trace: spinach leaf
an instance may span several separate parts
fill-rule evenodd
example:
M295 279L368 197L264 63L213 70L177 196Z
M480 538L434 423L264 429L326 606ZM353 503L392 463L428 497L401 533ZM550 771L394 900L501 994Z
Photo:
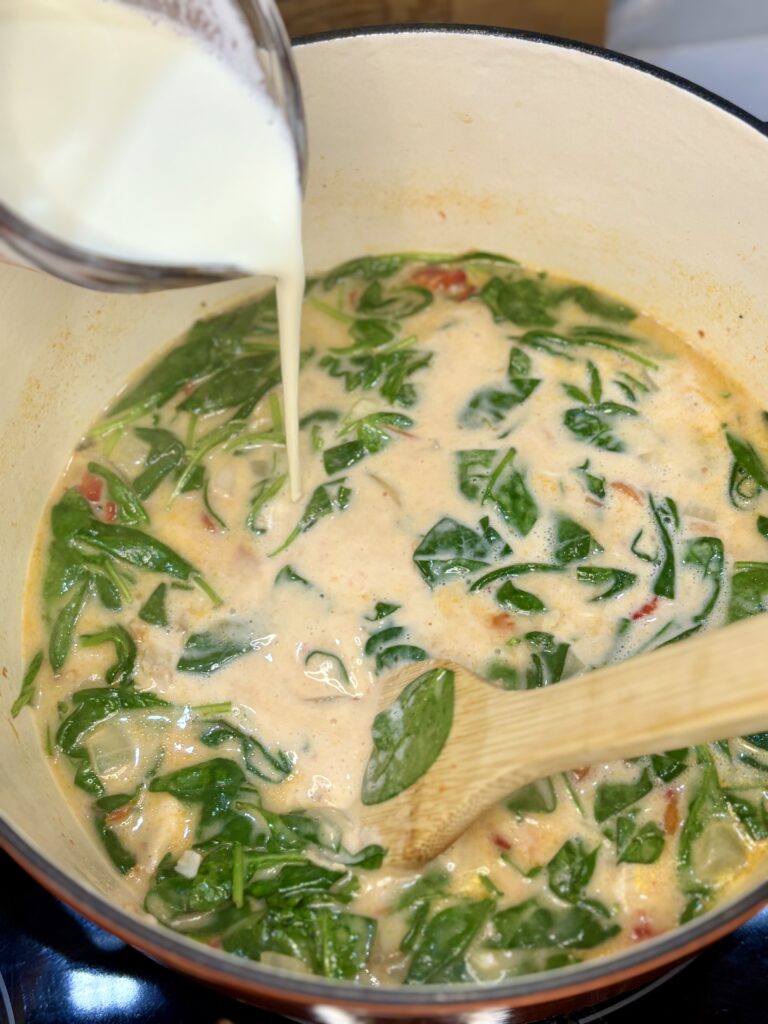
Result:
M615 434L613 421L619 416L636 416L638 412L630 407L614 402L606 401L598 404L569 409L564 413L563 422L567 429L577 438L598 448L613 452L622 452L626 450L624 442Z
M202 828L225 816L229 811L239 791L245 783L245 776L241 768L233 761L222 758L215 758L209 761L185 767L164 775L153 778L148 787L151 792L169 793L181 802L200 805L201 814L200 827Z
M648 822L637 828L634 815L618 815L616 822L617 863L651 864L656 862L661 855L665 842L664 833L661 827L655 822Z
M42 649L36 653L30 661L28 666L24 674L19 693L11 708L11 715L14 719L25 706L34 703L36 692L34 684L43 662L44 656Z
M278 573L275 579L275 585L286 583L296 583L308 588L313 588L312 584L289 565L285 565Z
M425 660L427 656L426 651L413 645L395 642L404 636L405 631L403 627L395 626L389 626L370 635L364 649L364 655L375 657L377 673L386 670L390 670L410 662Z
M306 532L316 525L319 520L338 511L342 511L349 507L352 492L344 483L343 477L319 485L313 492L299 521L283 543L270 553L269 557L273 557L288 548L302 532Z
M458 421L461 426L471 429L478 429L484 427L493 427L504 419L512 409L522 404L534 392L541 382L539 378L513 378L508 389L488 387L478 390L463 407L458 416Z
M764 538L768 540L768 517L760 514L757 518L756 525L758 533Z
M186 448L182 441L170 431L160 428L137 427L134 431L141 441L149 445L149 450L145 458L144 468L133 481L133 489L140 499L146 499L154 492L166 476L182 467L186 458Z
M606 590L591 599L592 603L620 596L637 582L637 575L628 571L604 567L588 566L578 566L575 578L580 582L595 586L608 585Z
M504 802L507 809L518 814L535 813L552 813L557 807L557 797L551 779L545 778L522 787L510 795Z
M605 482L605 478L589 472L589 466L590 460L586 460L583 464L576 468L575 472L579 474L589 493L601 501L605 500L606 493Z
M727 622L733 622L768 610L768 562L736 562L734 568L735 570L731 582L731 593L727 613Z
M599 845L589 852L580 836L565 841L546 866L549 887L554 894L569 903L578 903L582 900L584 892L594 872L599 851Z
M664 498L656 500L650 494L649 499L651 511L658 531L661 547L662 555L659 569L654 582L653 591L657 596L674 599L675 593L675 557L672 536L681 524L676 504L671 498Z
M768 489L768 472L759 453L751 443L726 429L725 434L727 443L734 457L735 462L742 472L753 479L760 489Z
M640 775L635 781L626 783L600 782L596 789L594 804L594 814L596 822L601 823L612 817L643 798L652 790L653 786L649 770L644 768Z
M595 347L606 350L633 361L648 369L658 369L658 364L644 355L632 349L641 339L608 329L584 325L572 328L568 335L540 329L529 330L517 340L523 345L543 351L550 355L557 356L569 361L573 361L572 351L581 347Z
M265 782L274 783L280 782L292 774L295 761L292 756L279 749L273 753L255 737L222 720L217 720L205 726L200 736L200 741L208 747L217 747L227 741L233 741L240 746L244 764L247 770Z
M475 449L456 452L459 487L462 494L470 500L481 504L492 503L506 524L523 536L528 534L538 519L538 506L526 483L524 473L514 468L513 462L517 451L512 448L503 454L495 450Z
M364 616L364 620L371 622L379 621L390 616L402 606L391 602L380 601L376 603L372 616Z
M108 824L107 815L97 806L94 810L93 819L97 833L107 854L114 865L121 874L125 875L135 866L136 860L132 853L125 848L116 833Z
M405 254L360 257L343 263L327 274L323 279L323 287L328 291L346 279L361 279L370 281L391 276L403 267L410 257Z
M525 639L532 650L530 666L526 672L525 689L538 688L550 685L562 679L569 647L568 643L558 642L551 633L532 631L525 634Z
M230 620L224 619L205 631L191 634L187 639L176 666L177 671L200 674L209 674L219 670L238 658L248 653L257 652L270 644L275 637L271 635L255 636L251 622L243 619Z
M89 595L90 582L87 577L75 589L69 599L59 612L54 621L49 636L48 655L49 661L54 673L60 672L65 663L71 648L77 623Z
M148 693L137 691L131 687L117 687L88 688L77 691L72 695L72 707L61 722L56 733L55 744L75 765L75 784L87 792L100 796L103 792L103 785L92 768L85 742L89 734L115 714L122 711L169 707L168 702Z
M414 950L406 977L406 984L432 984L466 980L464 957L471 943L481 930L493 908L493 900L484 900L476 902L463 902L444 909L429 920Z
M546 611L546 604L536 595L517 587L512 580L508 580L496 591L496 600L500 607L509 610L515 610L522 614L540 613Z
M401 320L421 311L430 305L433 300L432 292L428 289L415 285L405 285L389 290L385 289L380 279L376 279L365 288L357 304L357 311L364 314L373 313L397 320Z
M430 588L435 587L486 568L493 562L510 554L510 548L490 525L487 518L482 518L477 531L449 517L445 517L432 527L415 550L413 558L417 568Z
M693 566L701 570L705 579L711 582L711 590L710 595L700 611L694 615L693 622L702 623L708 619L718 600L724 580L724 548L721 540L714 537L699 537L688 543L683 556L683 564Z
M493 921L497 936L488 943L493 948L508 949L592 949L618 934L621 930L619 925L610 923L608 912L594 901L565 907L545 904L535 897L494 914Z
M761 842L768 838L768 806L765 795L762 791L757 792L756 802L748 800L741 790L723 790L729 806L745 829L750 838L756 842Z
M545 326L554 326L557 320L550 311L558 302L557 294L539 279L522 277L517 279L507 280L494 276L484 286L478 295L488 308L496 322L508 321L524 327Z
M593 537L587 529L568 517L557 516L556 545L554 553L555 560L562 564L566 564L584 559L592 555L596 555L602 552L603 548Z
M349 468L364 458L369 454L364 444L358 441L349 441L325 450L323 454L323 462L326 473L331 477Z
M247 528L256 535L260 535L266 532L267 528L261 521L261 513L266 504L274 498L282 489L287 479L287 474L279 474L272 477L268 477L258 482L251 498L246 523Z
M374 748L367 765L362 786L362 802L367 805L380 803L391 799L409 787L428 771L441 752L452 728L454 701L454 677L452 672L442 669L432 669L410 683L391 706L378 714L373 722L372 735Z
M664 782L670 782L679 776L688 767L689 748L682 748L651 756L651 765L655 775Z
M570 299L579 305L584 312L613 322L627 322L636 318L637 314L632 308L618 301L596 292L585 286L572 286L563 290L559 297L560 301Z
M211 415L232 408L237 409L236 417L243 418L249 415L260 399L280 382L279 357L277 350L245 356L231 361L205 380L178 405L177 410L199 416Z
M105 681L111 685L125 686L132 685L136 658L136 645L131 635L126 628L119 624L115 624L95 633L80 635L79 642L84 647L98 646L105 643L113 643L115 650L116 661L105 672Z
M532 366L532 361L529 355L521 349L513 347L510 351L508 360L507 377L510 382L529 377Z
M106 484L109 497L115 503L117 511L117 521L130 525L139 525L149 523L149 517L134 489L121 478L117 473L95 462L88 462L88 472L103 479Z
M141 607L138 614L141 620L151 625L155 625L161 627L167 627L169 623L166 604L167 583L161 583L156 587L148 598Z
M357 343L342 349L332 349L320 359L319 366L325 369L332 377L343 378L346 391L377 389L383 398L390 404L409 407L416 403L417 395L414 385L407 379L431 363L433 353L415 348L417 337L412 336L373 346Z
M128 390L110 410L110 419L137 407L143 407L147 410L164 404L183 386L203 376L212 369L216 358L216 348L212 335L199 324L194 326L184 343L171 349L136 385Z

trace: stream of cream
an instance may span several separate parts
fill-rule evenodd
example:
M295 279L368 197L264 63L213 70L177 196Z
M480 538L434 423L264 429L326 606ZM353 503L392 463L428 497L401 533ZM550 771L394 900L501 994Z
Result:
M234 267L246 274L271 274L277 278L287 457L293 498L301 496L297 400L301 310L304 280L301 234L301 192L298 159L288 125L261 82L248 81L214 51L168 22L111 0L0 0L0 133L4 147L0 163L0 198L18 215L57 238L105 256L149 264Z

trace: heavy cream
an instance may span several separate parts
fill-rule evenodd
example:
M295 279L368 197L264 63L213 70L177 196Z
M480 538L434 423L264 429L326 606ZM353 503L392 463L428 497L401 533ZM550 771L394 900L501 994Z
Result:
M288 125L261 82L250 81L197 39L169 22L110 0L0 0L0 132L4 147L0 163L0 199L32 225L67 243L110 257L149 264L235 268L245 273L277 276L288 462L293 498L300 496L297 436L297 382L301 301L304 277L301 238L301 190L297 155Z

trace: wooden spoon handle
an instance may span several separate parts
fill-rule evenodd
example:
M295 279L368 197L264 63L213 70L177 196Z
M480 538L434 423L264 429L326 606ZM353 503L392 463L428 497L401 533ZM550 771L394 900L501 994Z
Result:
M499 795L507 792L510 780L501 769L505 759L509 763L512 743L517 747L513 760L526 759L526 774L534 778L560 770L663 751L768 729L768 629L762 615L686 642L670 645L651 654L612 665L538 693L526 692L515 707L515 736L509 735L514 725L507 714L505 726L488 739L490 758L497 759ZM518 735L522 716L525 720L525 738ZM502 694L494 694L494 707L500 708Z

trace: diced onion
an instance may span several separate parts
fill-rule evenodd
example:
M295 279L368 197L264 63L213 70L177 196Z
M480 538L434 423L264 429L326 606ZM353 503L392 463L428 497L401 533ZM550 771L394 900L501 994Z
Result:
M187 849L180 857L175 866L175 871L188 879L192 879L196 876L202 861L202 856L195 850Z

